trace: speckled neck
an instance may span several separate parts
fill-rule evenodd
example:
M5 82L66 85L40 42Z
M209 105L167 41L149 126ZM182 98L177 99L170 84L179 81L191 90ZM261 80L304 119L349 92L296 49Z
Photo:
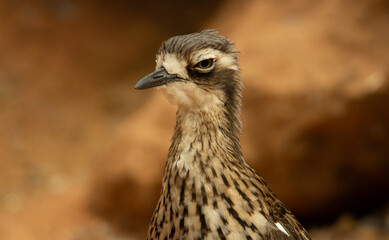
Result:
M231 124L226 117L224 105L211 107L204 110L189 111L186 109L178 109L177 114L177 119L171 146L169 150L168 161L178 165L178 167L193 168L200 167L208 161L218 161L222 164L226 164L230 161L238 162L243 160L240 145L239 138L234 131L229 131L229 125ZM193 166L193 164L201 164L198 166Z

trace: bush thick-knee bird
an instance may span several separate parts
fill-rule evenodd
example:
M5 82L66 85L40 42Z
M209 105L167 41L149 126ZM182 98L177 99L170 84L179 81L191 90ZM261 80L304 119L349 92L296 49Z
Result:
M238 62L239 54L232 41L220 35L214 30L207 30L197 33L173 37L162 43L156 57L156 70L142 79L135 86L136 90L158 87L166 96L170 102L178 106L175 128L164 173L161 194L148 230L148 239L310 239L308 234L282 202L280 202L261 176L257 173L244 161L240 145L241 123L240 119L241 109L242 87Z

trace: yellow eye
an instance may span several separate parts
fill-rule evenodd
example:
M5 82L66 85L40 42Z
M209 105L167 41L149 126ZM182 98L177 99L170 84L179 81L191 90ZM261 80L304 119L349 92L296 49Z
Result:
M195 68L203 69L207 69L212 67L214 62L213 59L206 59L201 61L195 65Z

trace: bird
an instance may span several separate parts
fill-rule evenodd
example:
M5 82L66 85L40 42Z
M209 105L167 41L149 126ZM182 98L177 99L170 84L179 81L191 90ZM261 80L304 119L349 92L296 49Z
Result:
M295 217L277 197L262 177L246 163L242 154L240 139L242 125L240 120L242 95L242 85L239 63L239 53L233 41L219 34L217 30L208 29L199 32L171 37L163 42L156 55L156 67L154 71L137 82L134 89L158 88L165 95L169 102L177 106L176 121L164 171L160 197L152 217L147 234L147 239L257 239L311 239L308 233Z

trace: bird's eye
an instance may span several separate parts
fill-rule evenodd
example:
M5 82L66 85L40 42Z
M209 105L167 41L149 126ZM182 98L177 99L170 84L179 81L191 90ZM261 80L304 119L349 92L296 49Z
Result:
M213 59L205 59L207 60L203 60L197 64L197 67L203 68L207 68L211 67L213 63Z
M211 59L206 59L201 61L197 63L194 67L197 71L202 73L206 73L210 71L211 71L214 66L214 59L210 58Z

